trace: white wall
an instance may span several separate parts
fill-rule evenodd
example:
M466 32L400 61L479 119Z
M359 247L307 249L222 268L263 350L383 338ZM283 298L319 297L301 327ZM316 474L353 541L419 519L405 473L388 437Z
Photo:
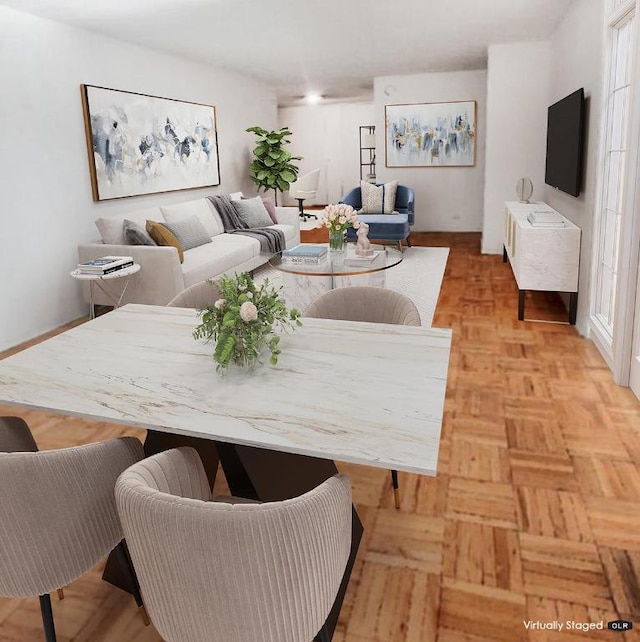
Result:
M254 136L243 131L252 124L271 129L277 125L276 95L268 86L248 78L179 59L0 7L0 121L4 124L0 152L0 235L2 239L0 295L0 351L87 313L77 283L67 275L77 262L77 244L100 238L93 222L98 216L198 198L204 194L244 189L247 194L256 192L247 175ZM79 84L84 83L215 105L217 109L221 184L217 189L187 191L101 203L92 202Z
M603 0L590 0L586 2L575 0L559 25L551 40L550 105L583 86L586 97L586 117L582 193L576 198L546 185L543 200L565 216L582 229L577 326L581 334L588 334L589 299L592 233L596 204L597 177L601 122L604 43L604 9Z
M486 159L482 253L502 253L503 243L504 201L517 200L516 183L520 177L530 177L534 186L533 200L543 200L546 147L546 125L549 94L550 47L548 42L532 42L491 45L488 52L487 97L487 126Z
M288 126L292 132L290 151L295 155L304 157L299 161L300 175L318 168L321 169L319 189L316 199L308 202L321 204L336 203L352 188L360 184L359 151L359 126L374 124L374 109L372 103L335 103L326 105L300 106L280 108L278 113L279 127ZM285 194L284 203L289 204L297 204Z
M486 70L379 77L374 80L375 129L380 134L376 137L378 162L376 169L378 182L386 182L397 178L401 184L414 188L416 208L414 231L480 231L482 226L485 160L486 120ZM476 165L472 167L443 167L385 168L385 105L477 100L477 130Z

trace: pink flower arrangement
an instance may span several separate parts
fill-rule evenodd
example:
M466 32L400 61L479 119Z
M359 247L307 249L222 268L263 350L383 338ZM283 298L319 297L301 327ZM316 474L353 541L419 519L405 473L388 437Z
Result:
M325 228L332 232L342 232L352 226L355 230L361 225L356 212L352 206L344 204L329 204L323 211L317 225L318 228Z

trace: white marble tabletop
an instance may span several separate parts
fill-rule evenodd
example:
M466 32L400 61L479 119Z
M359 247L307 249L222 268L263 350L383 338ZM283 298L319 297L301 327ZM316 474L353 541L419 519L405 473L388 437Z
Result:
M93 419L348 462L431 475L436 471L451 340L451 330L304 318L304 326L282 336L278 366L263 365L250 372L235 370L220 376L212 359L213 345L194 340L190 334L198 321L196 311L188 309L130 304L0 361L0 403L46 410Z

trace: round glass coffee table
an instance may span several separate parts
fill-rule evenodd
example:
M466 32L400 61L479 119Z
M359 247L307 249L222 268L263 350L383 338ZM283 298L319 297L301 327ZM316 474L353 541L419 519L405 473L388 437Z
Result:
M281 272L285 298L288 305L297 309L301 312L326 291L342 287L355 286L368 286L385 287L385 271L403 262L403 255L399 250L382 246L373 246L377 256L372 260L358 260L355 256L355 244L351 244L344 252L339 253L328 251L325 260L319 263L290 262L283 259L280 253L273 256L269 262L272 267Z

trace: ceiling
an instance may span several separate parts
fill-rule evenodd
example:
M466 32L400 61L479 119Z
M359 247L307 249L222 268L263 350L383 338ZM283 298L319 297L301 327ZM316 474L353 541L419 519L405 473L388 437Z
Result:
M492 43L548 39L572 0L324 0L320 2L309 0L0 0L0 4L161 51L251 75L275 86L280 104L292 104L303 94L312 91L333 99L371 98L374 76L434 72L486 68L487 46Z

